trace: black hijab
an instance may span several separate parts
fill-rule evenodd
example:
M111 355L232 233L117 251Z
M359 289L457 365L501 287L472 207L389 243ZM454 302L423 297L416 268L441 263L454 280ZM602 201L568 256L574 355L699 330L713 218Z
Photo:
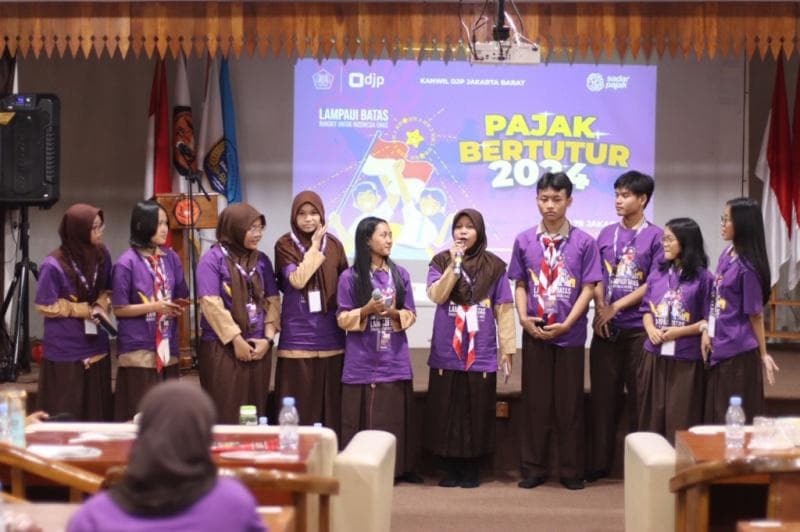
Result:
M177 381L172 381L156 386L147 393L140 403L141 418L137 437L132 446L125 475L120 482L109 490L109 495L126 513L143 516L166 516L176 514L186 509L209 492L216 484L217 470L211 456L212 428L216 418L216 411L210 398L197 386Z

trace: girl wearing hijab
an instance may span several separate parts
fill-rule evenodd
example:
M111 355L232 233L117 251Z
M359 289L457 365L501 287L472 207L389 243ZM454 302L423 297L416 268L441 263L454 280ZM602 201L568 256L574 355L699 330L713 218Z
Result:
M643 314L643 324L647 335L638 375L636 404L640 406L638 425L641 430L659 433L674 443L675 432L702 423L704 391L704 366L701 351L701 331L705 329L714 276L707 270L708 261L700 228L691 218L677 218L666 222L662 238L664 258L657 270L648 276L640 310Z
M35 301L37 311L44 316L43 347L44 351L38 387L39 408L51 414L68 414L79 420L105 421L111 419L111 365L108 355L109 344L107 335L97 324L96 313L107 319L110 303L112 261L108 250L102 243L104 220L102 210L90 205L76 204L67 209L58 228L62 244L44 260L40 270Z
M308 425L319 422L340 434L341 408L341 381L344 347L344 333L338 326L336 320L336 292L339 276L348 266L344 250L340 241L326 232L325 213L321 198L315 192L303 191L296 196L292 204L291 231L280 238L274 246L279 287L284 293L281 316L281 331L275 381L276 404L281 404L281 397L295 396L301 424Z
M512 357L516 350L513 298L506 276L506 263L487 250L487 240L483 216L474 209L464 209L456 214L452 228L453 246L434 256L428 269L427 294L436 305L429 361L430 372L425 421L425 447L441 459L446 475L438 484L443 487L473 488L479 486L479 462L481 457L493 453L495 445L495 422L498 339L501 353L501 367L510 370Z
M704 423L723 424L730 396L739 394L749 424L753 417L764 414L764 375L770 384L774 383L774 375L778 368L766 349L763 308L770 296L771 281L761 209L756 201L748 198L737 198L727 202L721 218L721 237L732 244L722 252L718 262L707 329L703 331L702 349L709 362L705 402Z
M127 469L122 479L108 490L92 496L71 518L67 530L73 532L116 530L136 531L165 530L219 531L224 530L247 532L265 530L256 510L256 503L250 492L235 479L219 478L211 455L212 431L216 416L213 403L207 395L196 386L172 380L156 386L147 393L139 406L142 413L137 437L131 448Z
M386 220L368 216L358 224L355 236L355 254L354 265L343 272L339 280L337 294L337 318L339 326L347 332L342 380L342 447L359 431L370 429L384 430L393 433L397 440L395 479L418 483L423 481L414 471L416 460L409 445L413 398L412 373L406 329L414 323L416 317L409 273L389 258L392 246L392 233Z
M217 242L201 259L197 268L198 295L203 316L202 325L203 332L199 355L201 384L215 402L221 423L232 424L238 423L240 405L255 405L258 416L265 415L267 395L269 390L271 365L271 348L280 323L280 302L272 264L267 256L258 250L258 244L265 229L265 217L250 205L240 202L229 206L221 213L217 229Z
M115 399L115 420L130 420L136 413L136 407L149 388L166 379L179 378L177 320L184 309L173 300L188 297L188 291L181 262L177 254L169 248L162 248L166 241L169 229L167 213L156 201L140 201L132 211L130 237L131 248L121 255L114 266L112 276L114 312L118 320L119 335L117 340L118 362Z

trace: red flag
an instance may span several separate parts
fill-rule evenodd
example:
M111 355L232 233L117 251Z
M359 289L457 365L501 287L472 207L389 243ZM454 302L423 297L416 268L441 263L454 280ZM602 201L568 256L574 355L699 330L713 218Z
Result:
M144 197L148 198L160 193L171 192L171 159L169 125L169 115L166 70L164 59L159 57L156 61L150 96L149 111L149 123L147 149L147 163L145 177Z
M796 84L795 100L794 104L791 159L792 167L791 175L793 206L793 217L791 229L790 262L788 270L788 286L791 291L800 281L800 71L799 69Z
M756 167L756 174L764 183L764 188L762 205L765 227L767 249L769 257L772 281L773 285L778 282L780 267L790 258L789 241L791 236L793 203L792 196L792 168L791 143L784 70L784 53L782 48L777 60L777 69L772 101L772 105L759 158Z

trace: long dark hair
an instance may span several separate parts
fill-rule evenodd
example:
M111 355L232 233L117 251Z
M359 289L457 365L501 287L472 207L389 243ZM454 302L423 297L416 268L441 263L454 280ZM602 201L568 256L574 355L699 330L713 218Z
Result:
M705 250L703 236L699 226L692 218L675 218L668 221L665 225L674 234L681 249L680 256L681 270L680 281L689 281L697 277L701 269L707 268L709 260ZM672 261L665 260L659 265L660 271L664 272L672 266Z
M728 201L727 205L729 208L734 231L733 246L738 256L746 260L755 270L759 276L762 290L762 297L764 305L768 302L771 289L771 278L769 261L766 249L765 234L761 210L757 202L751 198L740 197Z
M355 240L355 252L354 265L357 301L360 306L367 304L372 297L373 287L370 274L371 270L371 252L369 246L369 242L379 224L389 224L384 219L369 216L360 221L356 229ZM386 256L386 263L390 270L395 287L395 308L403 309L405 301L405 290L404 283L396 265L390 258Z
M138 248L149 248L153 247L151 240L156 233L158 228L158 219L159 211L163 209L166 215L166 210L154 200L138 201L131 214L130 231L130 237L129 242L131 246Z

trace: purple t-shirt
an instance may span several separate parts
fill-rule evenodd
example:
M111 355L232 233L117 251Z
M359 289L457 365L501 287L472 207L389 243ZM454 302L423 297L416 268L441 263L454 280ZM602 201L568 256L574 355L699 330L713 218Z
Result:
M661 243L662 229L646 221L639 229L627 229L620 223L611 224L603 229L598 236L597 241L602 264L604 296L607 304L614 302L637 290L658 267L663 258L663 249ZM613 324L622 329L642 329L642 313L637 305L622 310L613 318Z
M499 277L491 291L485 299L477 303L476 314L478 325L478 330L474 338L475 361L468 371L483 372L497 372L497 331L493 306L505 303L512 303L513 299L509 283L505 275ZM462 371L466 370L466 366L469 338L468 325L465 326L462 336L462 359L457 358L453 343L457 305L451 301L437 305L434 317L432 342L428 364L430 368ZM428 271L427 286L431 285L441 278L442 272L431 266Z
M56 362L70 362L79 361L92 356L108 352L109 346L107 334L98 326L98 335L86 335L84 319L78 318L46 318L44 319L43 346L45 359ZM39 273L35 304L45 306L55 304L59 298L71 302L77 302L77 286L69 279L58 261L53 256L47 256L43 262ZM111 289L112 260L109 252L105 248L105 263L107 286L99 287L101 291ZM91 273L87 279L91 282Z
M256 510L256 503L251 493L235 479L218 478L214 487L205 495L187 509L174 516L143 517L131 515L123 511L106 492L101 492L89 498L71 518L67 528L67 532L102 532L106 531L129 532L174 531L213 532L224 531L249 532L262 532L266 530Z
M196 272L198 297L213 296L221 297L226 309L230 310L232 306L231 289L231 274L227 259L218 244L214 246L205 253L198 264ZM261 277L265 297L278 296L278 289L272 264L269 258L263 253L259 252L259 257L255 267L256 270L254 274ZM247 338L264 338L264 314L262 309L250 328L249 332L243 335ZM202 335L203 340L220 340L204 316L201 321ZM234 270L236 275L241 275L238 270Z
M584 285L597 283L602 280L601 266L597 244L590 235L579 229L571 226L568 238L559 247L560 256L556 295L555 321L560 323L566 319L578 298ZM543 247L539 240L538 227L532 227L519 234L515 240L507 275L512 281L525 281L528 293L527 302L527 312L529 316L538 316L539 303L537 303L538 281L543 255ZM561 347L569 347L584 346L586 339L587 320L585 311L569 331L548 342Z
M281 326L279 349L290 350L323 351L344 349L345 339L344 332L338 326L336 318L336 309L330 309L326 312L309 313L309 307L304 291L295 289L288 280L289 276L297 269L297 264L288 264L280 274L279 284L282 288L284 294L282 303Z
M372 315L367 320L365 331L347 331L342 382L346 384L367 384L412 380L412 373L407 335L405 331L394 331L391 319ZM355 270L351 267L344 271L340 277L337 291L338 313L362 307L358 302L355 280ZM372 278L373 286L381 290L385 297L393 297L395 292L394 283L390 272L383 270L374 270ZM409 273L404 268L397 266L405 288L405 300L403 308L416 313Z
M678 327L692 324L707 318L713 284L713 275L705 269L700 269L696 277L689 281L680 281L678 272L669 269L663 272L657 270L647 278L647 289L639 310L642 314L649 313L653 316L655 325L658 329L670 326ZM680 337L676 340L674 358L685 360L702 360L701 349L701 335ZM655 346L647 338L643 348L652 353L661 354L661 345Z
M154 274L146 259L133 248L130 248L119 257L114 266L112 276L112 285L113 289L112 302L114 306L121 306L156 302L154 291ZM155 351L156 313L150 313L143 316L124 318L117 318L119 335L117 341L118 353L126 353L141 349ZM168 298L172 299L188 297L189 293L185 279L182 265L178 256L173 250L166 248L161 258L162 267L166 278ZM173 356L177 356L179 348L177 330L178 320L172 319L167 330L170 340L170 351Z
M722 361L758 347L758 342L750 321L750 316L761 314L763 310L763 295L759 276L750 263L740 257L732 257L728 248L720 255L715 280L715 289L712 293L711 312L715 319L715 327L710 365L714 365Z

